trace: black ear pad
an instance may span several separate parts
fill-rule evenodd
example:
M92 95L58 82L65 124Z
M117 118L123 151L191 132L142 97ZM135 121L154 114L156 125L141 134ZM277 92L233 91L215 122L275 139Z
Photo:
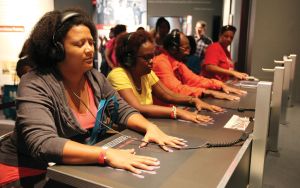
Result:
M62 43L60 42L55 42L50 54L51 58L53 59L57 62L62 61L65 57L65 51Z
M171 40L172 48L175 50L179 51L180 43L180 33L178 29L174 29L173 31L172 29L171 36L172 36Z
M81 15L77 12L72 12L72 11L70 12L66 12L62 14L62 17L59 25L53 34L52 39L53 47L50 51L50 56L55 62L59 62L63 60L65 57L65 52L63 44L61 42L57 41L57 36L56 36L58 32L63 26L66 22L72 18Z
M135 62L134 59L133 55L129 52L127 52L127 55L125 59L124 65L128 68L133 66Z

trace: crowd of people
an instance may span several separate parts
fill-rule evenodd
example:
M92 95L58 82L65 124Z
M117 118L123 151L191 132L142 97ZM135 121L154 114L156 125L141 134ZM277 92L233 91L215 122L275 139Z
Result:
M114 122L121 128L129 128L145 134L140 146L144 147L150 142L154 142L167 152L188 146L185 140L165 133L156 125L149 121L144 117L181 119L197 123L208 123L214 120L210 116L201 115L201 109L217 112L224 111L220 107L206 103L202 99L207 96L227 100L239 100L239 96L247 92L229 86L224 82L231 78L246 79L248 75L234 70L234 65L227 47L232 43L236 28L230 25L222 27L218 41L214 43L205 35L206 23L202 21L197 22L195 30L195 36L187 36L177 29L170 31L170 24L164 17L159 18L154 31L148 32L143 27L134 32L128 33L125 25L117 25L111 29L111 34L108 41L101 41L100 50L96 44L98 37L95 25L88 15L80 9L71 9L63 11L52 11L45 14L36 25L26 43L23 56L31 63L24 64L30 68L23 70L21 63L19 67L21 80L19 85L16 103L17 117L14 131L9 138L1 142L0 166L1 186L12 185L17 182L32 183L45 178L46 167L50 161L60 164L94 164L107 165L140 174L142 170L152 170L160 164L158 158L136 155L134 149L126 150L94 146L94 127L99 126L102 130L113 129L109 126ZM96 49L101 51L108 68L105 75L93 68ZM99 105L103 99L108 103L103 115L106 122L100 122L94 118L99 116ZM182 109L177 106L194 106L195 112ZM96 132L96 142L104 135ZM192 60L188 60L192 56L196 56ZM194 71L188 68L195 67Z

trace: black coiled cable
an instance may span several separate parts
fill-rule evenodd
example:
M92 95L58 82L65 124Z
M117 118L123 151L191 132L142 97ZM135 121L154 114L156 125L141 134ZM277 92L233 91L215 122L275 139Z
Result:
M243 133L240 138L231 142L217 143L206 143L206 148L219 147L228 147L233 146L241 142L245 141L248 137L249 135L247 133Z

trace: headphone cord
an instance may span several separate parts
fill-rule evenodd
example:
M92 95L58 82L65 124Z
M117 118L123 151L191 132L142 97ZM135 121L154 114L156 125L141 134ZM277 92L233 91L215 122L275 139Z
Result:
M143 143L160 146L161 147L170 147L174 149L181 150L199 149L202 148L221 147L227 147L232 146L236 144L246 140L248 138L249 134L244 132L239 139L228 143L213 143L205 142L204 144L197 146L190 147L178 148L172 146L150 142L145 141L140 139L138 139L122 133L110 127L98 120L91 110L85 103L76 93L72 91L73 95L83 104L90 114L94 117L97 122L104 126L108 129L112 131L117 134L121 135L131 140Z
M132 140L137 141L142 143L151 144L157 145L161 147L164 146L168 146L166 145L165 145L149 142L144 141L130 136L124 134L119 131L116 130L110 127L96 118L96 117L92 112L91 110L85 103L76 93L72 91L73 95L75 95L75 96L79 101L80 102L83 104L88 111L99 124L103 125L103 126L117 134L118 134Z

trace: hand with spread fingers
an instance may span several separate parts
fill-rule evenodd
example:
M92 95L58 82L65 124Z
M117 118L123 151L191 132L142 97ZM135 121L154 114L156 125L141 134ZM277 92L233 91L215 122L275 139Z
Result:
M153 124L149 126L148 127L146 133L143 139L144 142L139 146L141 147L145 147L149 142L153 142L159 144L162 149L166 151L170 152L174 151L170 148L180 149L187 146L187 145L185 140L181 138L170 136L166 134L157 127L157 126Z
M205 90L203 93L207 95L211 95L215 98L220 99L232 100L230 101L235 100L240 100L240 97L232 95L222 92L210 90Z
M115 168L124 169L132 172L136 174L140 174L143 172L140 170L144 170L151 171L155 170L155 166L159 166L160 165L160 161L156 158L138 155L135 155L135 153L134 149L129 149L125 150L113 149L111 148L106 151L106 157L105 162L110 166Z
M248 76L249 78L249 75L248 74L236 71L232 71L232 77L233 75L236 79L237 78L241 80L246 80Z
M240 95L244 95L247 94L247 91L242 90L234 88L234 87L229 86L223 82L215 79L212 79L214 83L215 83L220 86L221 86L222 90L226 93L228 93L226 94L232 93Z
M207 123L211 121L212 121L212 118L210 116L200 115L196 113L198 112L192 112L188 111L178 108L177 109L177 115L179 119L181 119L189 121L196 123Z
M192 102L195 106L198 111L201 111L201 109L205 109L213 112L222 112L223 110L222 108L214 105L211 105L203 101L198 98L194 97L192 100Z
M242 90L232 87L229 86L225 84L223 84L222 87L223 91L228 94L231 93L237 94L241 96L244 95L248 94L247 93L247 91Z

